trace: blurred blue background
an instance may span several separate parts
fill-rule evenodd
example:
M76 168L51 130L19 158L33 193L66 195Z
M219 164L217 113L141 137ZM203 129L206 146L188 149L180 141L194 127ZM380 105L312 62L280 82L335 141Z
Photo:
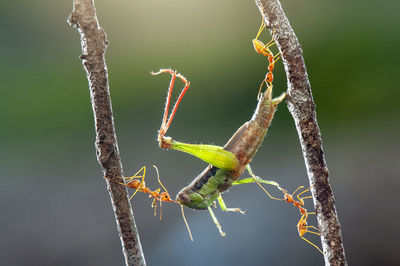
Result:
M33 1L0 1L0 114L1 118L0 181L0 265L123 265L123 257L109 198L100 168L95 157L93 119L87 81L79 56L81 52L79 34L65 22L72 9L72 1L37 0ZM150 165L157 164L166 187L173 196L205 168L205 163L179 152L161 150L155 139L160 124L169 76L150 77L149 72L166 66L176 69L193 82L168 133L178 140L194 143L209 143L223 145L240 125L251 117L255 106L258 87L266 71L266 59L254 52L251 42L257 32L261 19L254 1L186 1L124 0L114 1L96 0L97 15L110 40L106 55L116 128L125 174L135 173L142 165L148 166L147 185L152 188L157 187L156 176ZM351 265L398 265L399 208L400 144L398 87L400 34L399 1L285 1L282 5L302 45L316 104L325 152L348 260ZM299 216L298 210L281 202L270 200L255 184L231 188L224 196L226 204L249 211L246 216L214 211L228 236L220 237L208 213L186 209L186 213L195 241L191 244L177 205L164 203L162 222L154 216L147 196L139 193L133 198L134 211L148 265L323 265L323 258L316 250L298 237L296 227ZM268 134L252 165L253 170L262 177L275 180L290 191L301 185L309 185L295 127L285 105L281 104ZM285 91L286 78L280 61L276 66L274 83L275 95ZM271 37L265 32L260 39L267 42ZM318 237L308 236L315 243L320 245ZM315 217L309 217L310 224L316 224ZM306 207L311 211L312 203L308 200Z

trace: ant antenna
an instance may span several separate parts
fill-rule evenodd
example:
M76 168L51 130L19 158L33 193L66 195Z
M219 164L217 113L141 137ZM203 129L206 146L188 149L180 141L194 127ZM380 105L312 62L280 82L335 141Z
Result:
M160 179L159 172L158 168L154 165L153 166L155 169L157 173L157 176L159 184L161 185L165 192L167 192L169 195L168 191L162 183Z
M153 167L154 167L156 171L159 184L162 186L165 191L169 194L167 190L163 185L160 180L160 178L158 169L154 164ZM160 198L160 221L162 218L162 201Z

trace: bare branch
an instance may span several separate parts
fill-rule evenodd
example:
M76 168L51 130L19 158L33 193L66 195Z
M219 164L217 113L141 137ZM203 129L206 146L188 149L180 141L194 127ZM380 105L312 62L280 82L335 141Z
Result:
M271 33L275 30L273 37L281 53L287 76L288 90L287 105L296 125L311 187L312 194L317 214L318 223L321 234L321 239L326 265L347 265L342 241L340 224L337 217L333 193L329 183L329 174L322 148L322 142L316 116L315 106L311 92L311 88L303 57L303 52L296 36L278 0L255 0L256 3L265 19L265 23L269 28Z
M108 43L106 35L102 28L99 25L96 15L96 11L92 0L73 0L73 10L68 20L70 25L77 28L81 38L82 54L80 57L85 68L89 84L91 99L95 122L96 134L96 149L98 162L100 163L104 176L123 176L122 168L115 131L109 90L108 73L105 58L105 51ZM126 265L146 265L145 260L136 226L127 193L126 188L122 186L107 180L107 187L110 195L125 258Z

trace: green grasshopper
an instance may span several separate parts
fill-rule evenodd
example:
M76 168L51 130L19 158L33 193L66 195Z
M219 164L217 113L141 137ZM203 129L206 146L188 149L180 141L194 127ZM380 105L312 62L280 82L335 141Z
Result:
M195 156L209 164L204 171L195 178L189 185L184 188L177 194L176 201L181 204L183 217L184 217L183 206L195 209L204 210L208 210L221 235L225 236L221 226L218 221L211 208L217 199L220 206L223 211L231 211L245 214L245 212L238 208L228 208L222 198L221 193L229 189L232 185L236 185L248 183L263 183L275 186L283 191L277 182L264 180L254 175L249 165L263 141L278 105L285 97L285 93L276 98L272 98L272 85L268 84L265 92L261 94L258 100L258 104L251 120L243 124L223 147L213 145L193 144L189 144L176 141L165 135L174 117L180 102L190 86L190 82L182 75L170 69L160 69L158 72L150 74L156 75L163 73L168 73L172 75L169 87L161 126L158 135L158 141L161 148L177 150L188 153ZM185 85L180 94L173 108L171 113L168 117L172 91L176 78L181 79ZM246 168L252 177L238 180Z

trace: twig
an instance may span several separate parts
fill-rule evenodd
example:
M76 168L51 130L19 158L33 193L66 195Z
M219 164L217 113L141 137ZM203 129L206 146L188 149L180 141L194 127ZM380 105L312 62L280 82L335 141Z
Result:
M123 176L122 168L114 126L110 95L109 90L108 73L105 58L105 51L108 43L106 35L102 28L99 25L97 18L93 0L73 0L73 10L68 20L70 25L77 28L81 38L82 54L80 57L85 68L89 84L90 93L95 122L96 134L96 150L98 162L100 163L104 176ZM117 223L117 227L122 244L126 265L146 265L145 260L136 226L127 193L126 188L106 179L108 189Z
M321 232L321 239L324 255L326 265L347 265L342 241L340 224L338 220L335 206L333 193L329 183L329 174L323 152L320 131L317 123L315 107L303 57L303 52L296 36L281 6L279 0L255 0L256 3L265 19L265 22L274 38L281 53L287 76L288 90L287 105L296 125L311 187L311 190L317 214L318 225Z

